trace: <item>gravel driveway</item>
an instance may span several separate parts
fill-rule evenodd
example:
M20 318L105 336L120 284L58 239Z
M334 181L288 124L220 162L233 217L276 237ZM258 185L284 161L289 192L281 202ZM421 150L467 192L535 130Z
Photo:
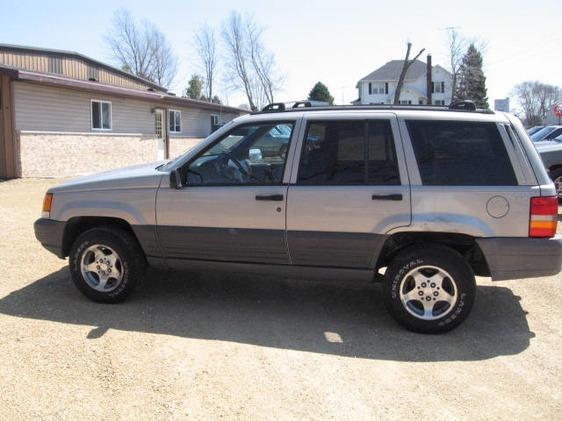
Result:
M379 285L295 281L235 275L228 277L148 272L146 280L129 302L119 305L99 305L86 300L71 284L65 262L43 250L34 238L32 224L39 214L43 194L53 180L15 180L0 183L0 418L83 419L214 418L257 419L363 419L407 417L413 419L560 419L562 408L562 294L560 274L555 277L494 283L480 278L476 304L470 318L457 330L441 336L425 336L404 331L384 312Z

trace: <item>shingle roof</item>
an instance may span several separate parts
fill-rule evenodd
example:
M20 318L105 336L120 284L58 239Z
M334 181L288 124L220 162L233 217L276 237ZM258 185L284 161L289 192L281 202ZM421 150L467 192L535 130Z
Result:
M398 80L403 66L404 60L392 60L361 79L359 81L389 81ZM414 80L426 73L426 63L416 59L410 66L406 74L405 80Z

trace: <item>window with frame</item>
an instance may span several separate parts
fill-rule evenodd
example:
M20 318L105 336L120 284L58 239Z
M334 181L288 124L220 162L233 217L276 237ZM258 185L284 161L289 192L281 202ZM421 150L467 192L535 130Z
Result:
M321 121L308 123L299 165L297 184L304 185L400 185L400 180L393 135L389 120L348 120L346 121Z
M264 185L281 184L282 180L289 146L294 126L294 122L270 122L266 123L244 125L236 127L207 149L194 160L182 169L182 175L187 185Z
M211 125L214 126L218 126L219 124L219 115L215 114L211 114Z
M444 93L445 87L445 83L443 82L432 82L432 93Z
M177 110L169 110L169 131L172 133L181 133L181 111Z
M451 185L464 186L510 186L517 185L517 180L503 140L495 123L489 122L411 120L410 120L406 122L423 184L437 186Z
M97 100L91 100L91 126L93 130L112 130L112 106L111 102L107 101Z
M445 100L434 100L434 105L444 106L445 104Z

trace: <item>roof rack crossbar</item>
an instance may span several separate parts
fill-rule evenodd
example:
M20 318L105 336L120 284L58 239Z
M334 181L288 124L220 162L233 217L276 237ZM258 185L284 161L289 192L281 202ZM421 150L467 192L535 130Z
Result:
M252 114L258 114L276 112L303 112L326 111L337 111L346 110L350 111L357 110L401 110L426 111L457 112L462 112L486 114L494 114L494 111L487 109L480 109L471 101L463 101L454 103L450 106L432 105L389 104L363 105L345 105L319 106L304 104L308 101L299 101L289 108L283 103L272 103L263 108L262 111L253 112Z

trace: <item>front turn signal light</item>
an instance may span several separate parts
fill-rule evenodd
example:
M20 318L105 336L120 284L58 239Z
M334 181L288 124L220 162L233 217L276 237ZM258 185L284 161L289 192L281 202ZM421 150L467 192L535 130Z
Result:
M42 211L43 214L48 216L50 213L52 205L53 199L53 194L51 193L46 193L44 197Z

